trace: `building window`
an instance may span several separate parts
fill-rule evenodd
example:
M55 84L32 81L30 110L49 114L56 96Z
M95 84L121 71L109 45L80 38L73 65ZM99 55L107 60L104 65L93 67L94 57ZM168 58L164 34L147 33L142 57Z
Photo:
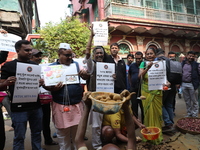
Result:
M200 4L200 0L196 0L196 14L199 15L200 15L200 6L199 8Z
M157 0L146 0L146 6L150 8L158 9L158 4Z
M94 6L94 21L99 21L99 20L98 17L99 19L98 8L98 4L96 3L92 6Z
M118 3L127 4L128 2L128 0L111 0L114 2Z
M185 6L187 10L187 14L194 14L194 3L190 1L185 1Z
M124 43L120 44L119 45L119 49L120 49L119 53L122 54L128 54L130 51L130 49L128 45Z

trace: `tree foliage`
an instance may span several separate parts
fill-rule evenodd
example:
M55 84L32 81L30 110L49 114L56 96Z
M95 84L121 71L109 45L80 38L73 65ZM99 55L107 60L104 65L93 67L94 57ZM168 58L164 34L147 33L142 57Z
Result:
M61 22L56 24L51 22L47 23L45 27L40 30L39 31L39 35L40 33L42 39L37 40L36 45L33 47L41 50L49 57L50 61L52 61L57 58L58 58L57 53L58 48L60 43L69 43L73 51L74 52L75 52L78 57L83 56L83 51L85 50L86 46L90 33L89 28L88 30L87 24L83 23L80 22L77 18L73 17L68 17L70 18L66 18L66 20L61 20Z

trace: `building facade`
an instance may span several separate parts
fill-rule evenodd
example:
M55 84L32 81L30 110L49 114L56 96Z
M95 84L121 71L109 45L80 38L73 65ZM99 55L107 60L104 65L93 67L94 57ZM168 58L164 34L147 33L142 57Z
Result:
M71 4L69 6L72 11L72 15L76 16L80 16L81 21L92 23L90 22L95 21L108 21L109 27L109 44L116 42L120 45L120 53L125 56L128 53L134 53L137 51L145 51L148 47L163 48L167 54L170 50L176 52L179 54L184 54L191 49L200 54L200 0L78 0L71 0Z
M0 0L0 28L4 29L5 30L9 33L14 34L19 36L23 39L25 39L28 33L29 34L34 33L40 26L39 18L38 13L36 0ZM8 61L10 61L16 58L17 56L18 55L14 52L9 52L9 54L7 60Z
M37 30L38 27L39 29L39 19L38 15L37 6L36 0L0 0L0 17L1 15L0 23L0 27L4 29L9 33L11 33L19 36L23 38L21 39L25 39L26 35L32 33L32 31Z

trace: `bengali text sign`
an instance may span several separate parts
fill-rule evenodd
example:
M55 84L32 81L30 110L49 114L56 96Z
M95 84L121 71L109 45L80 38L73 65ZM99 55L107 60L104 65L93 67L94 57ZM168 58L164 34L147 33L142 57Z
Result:
M96 65L96 91L103 92L109 92L114 93L114 83L113 74L115 74L115 65L112 63L105 63L97 62Z
M14 46L17 41L21 40L21 37L20 37L16 35L12 34L9 33L5 34L0 33L0 50L7 51L16 52L15 49L15 47Z
M167 80L166 75L166 62L164 61L153 61L154 64L152 66L148 71L148 84L149 90L162 90L163 88L163 84L166 84ZM150 62L146 62L147 65Z
M94 46L103 46L107 45L108 41L108 23L106 22L92 22L93 26L93 30L95 35L94 36Z
M41 67L37 65L33 65L24 63L19 63L18 61L17 65L16 76L17 79L15 85L13 99L13 103L21 103L32 102L36 102L37 100L39 88L39 84L41 69Z

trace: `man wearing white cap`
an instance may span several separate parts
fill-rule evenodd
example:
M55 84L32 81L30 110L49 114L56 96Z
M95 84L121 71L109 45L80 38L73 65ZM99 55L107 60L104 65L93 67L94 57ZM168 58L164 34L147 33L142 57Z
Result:
M82 116L83 106L82 101L81 103L82 98L83 90L80 84L81 83L75 84L71 84L65 85L61 82L54 86L50 86L46 87L44 86L47 90L51 91L53 98L52 109L52 113L53 121L57 130L57 136L60 148L60 150L71 150L71 146L73 146L76 150L75 144L74 142L77 129L81 116ZM69 44L65 43L60 43L59 49L58 52L59 59L54 63L50 65L57 65L61 64L64 65L69 66L74 63L76 64L76 68L78 73L79 71L79 67L78 63L72 60L72 51Z

